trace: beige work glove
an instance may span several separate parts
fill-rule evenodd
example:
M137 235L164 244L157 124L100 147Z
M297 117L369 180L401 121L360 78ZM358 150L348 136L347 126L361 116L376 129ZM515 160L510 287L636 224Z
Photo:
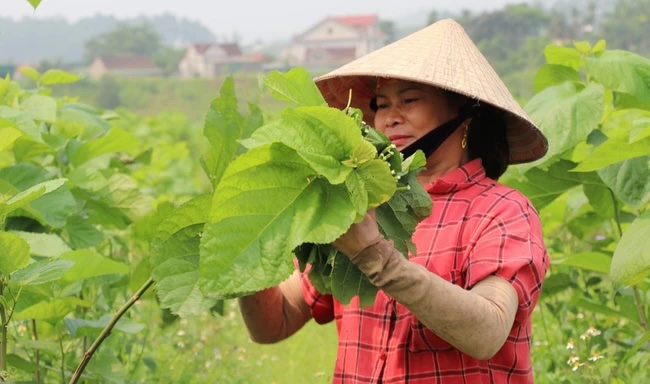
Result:
M421 266L410 262L394 247L392 241L386 240L379 231L374 211L373 209L366 216L362 222L355 224L343 235L333 243L337 249L347 255L350 259L369 279L371 283L415 312L415 308L410 307L415 304L423 297L427 295L430 289L430 272Z
M502 347L512 328L518 304L517 293L508 281L496 276L490 276L478 283L469 291L450 283L418 264L410 262L396 249L391 241L387 240L380 234L373 214L369 214L361 223L353 225L348 232L332 244L342 252L368 277L371 283L406 307L429 329L461 351L481 360L489 359Z

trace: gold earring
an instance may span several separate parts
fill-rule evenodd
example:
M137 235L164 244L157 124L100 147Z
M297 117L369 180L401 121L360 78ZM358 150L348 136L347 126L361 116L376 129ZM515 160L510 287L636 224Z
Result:
M467 140L468 128L468 124L465 124L464 128L464 132L463 137L461 143L461 148L464 149L467 147Z

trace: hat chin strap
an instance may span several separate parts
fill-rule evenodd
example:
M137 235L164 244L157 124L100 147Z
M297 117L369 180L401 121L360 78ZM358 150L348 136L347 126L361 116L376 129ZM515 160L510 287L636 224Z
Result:
M480 107L475 101L470 99L460 108L457 116L435 128L402 150L401 152L405 158L407 158L414 154L417 150L422 150L427 158L433 154L436 149L460 126L462 122L468 118L477 116L479 113Z

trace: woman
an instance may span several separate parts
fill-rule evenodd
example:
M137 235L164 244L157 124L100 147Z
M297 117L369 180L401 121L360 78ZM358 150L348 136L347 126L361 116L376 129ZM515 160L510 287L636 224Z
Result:
M353 106L363 109L367 121L374 121L374 127L387 135L404 154L420 149L427 155L427 165L418 178L433 200L432 214L419 224L412 238L418 250L406 260L380 233L373 212L333 243L380 289L373 306L361 308L355 299L347 306L315 290L305 275L295 274L281 285L240 299L241 312L253 340L266 343L282 340L295 332L311 318L322 324L336 319L339 338L334 383L380 383L528 383L533 381L530 357L531 318L549 262L542 238L541 226L537 212L523 195L494 181L512 164L536 160L544 155L548 144L459 25L451 20L443 20L316 79L317 84L330 106L345 107L351 89Z

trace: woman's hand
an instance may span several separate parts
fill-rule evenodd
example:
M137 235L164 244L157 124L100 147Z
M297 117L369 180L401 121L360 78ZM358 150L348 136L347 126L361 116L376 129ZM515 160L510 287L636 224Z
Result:
M336 248L343 253L350 257L354 256L367 247L376 243L383 238L379 230L374 209L369 211L361 222L352 225L345 234L342 235L331 244Z

